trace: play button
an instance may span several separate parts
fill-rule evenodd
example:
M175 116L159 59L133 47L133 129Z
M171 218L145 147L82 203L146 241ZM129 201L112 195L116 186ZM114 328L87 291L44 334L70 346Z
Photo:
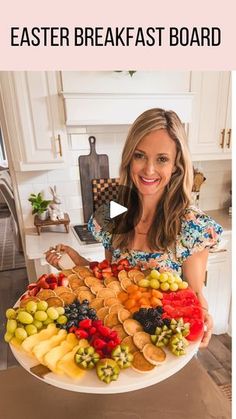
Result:
M137 192L135 188L130 188L126 186L121 185L117 188L115 197L112 190L108 188L104 191L103 189L101 196L99 198L99 202L102 202L93 213L93 218L96 223L101 227L104 232L108 232L112 234L125 234L134 229L135 225L139 222L140 217L142 213L141 203L138 196ZM111 197L110 199L107 197Z
M110 217L111 219L116 217L122 214L128 210L128 208L124 207L125 206L119 204L114 201L110 201Z

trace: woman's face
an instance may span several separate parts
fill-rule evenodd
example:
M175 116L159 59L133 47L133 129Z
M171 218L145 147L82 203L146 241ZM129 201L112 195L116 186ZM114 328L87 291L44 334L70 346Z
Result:
M160 198L166 186L169 182L172 174L175 170L175 162L177 150L176 149L176 145L165 129L161 129L154 131L144 137L138 144L131 159L130 170L131 179L142 196L151 195L156 198Z

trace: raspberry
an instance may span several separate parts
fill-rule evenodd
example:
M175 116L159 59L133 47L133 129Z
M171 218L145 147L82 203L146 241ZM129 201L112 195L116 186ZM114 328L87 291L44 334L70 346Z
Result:
M88 332L82 329L77 329L75 332L76 337L79 339L87 339L89 335L88 336Z
M83 329L89 329L92 325L92 320L88 318L87 319L81 320L79 323L79 327Z
M107 345L105 341L99 338L96 338L93 343L93 345L96 350L98 349L98 350L102 349Z
M75 326L71 326L69 329L69 333L75 333L77 331L77 327Z
M109 337L111 334L111 329L107 328L109 327L103 326L102 325L97 328L97 329L100 334L104 337Z
M90 336L95 334L97 330L96 328L92 326L88 331L88 332Z

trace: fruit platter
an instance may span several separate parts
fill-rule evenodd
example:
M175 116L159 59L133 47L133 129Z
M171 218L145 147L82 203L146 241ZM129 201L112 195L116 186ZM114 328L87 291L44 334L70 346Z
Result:
M87 393L121 393L140 389L157 383L173 375L186 365L197 351L204 331L203 313L199 302L194 292L176 273L154 269L142 270L138 267L130 266L125 258L114 264L106 260L100 262L91 262L89 266L79 266L53 274L42 275L36 282L29 284L27 289L14 306L7 309L5 341L9 344L16 359L31 374L49 384L68 390Z

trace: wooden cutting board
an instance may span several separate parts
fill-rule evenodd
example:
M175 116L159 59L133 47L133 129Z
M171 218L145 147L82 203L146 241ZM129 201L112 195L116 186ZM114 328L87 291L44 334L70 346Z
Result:
M79 156L79 165L80 179L82 198L83 208L84 222L87 223L89 219L93 212L93 206L92 183L92 179L101 178L109 178L109 162L107 154L97 154L95 146L96 146L96 139L93 135L89 137L90 149L90 153L87 155Z

